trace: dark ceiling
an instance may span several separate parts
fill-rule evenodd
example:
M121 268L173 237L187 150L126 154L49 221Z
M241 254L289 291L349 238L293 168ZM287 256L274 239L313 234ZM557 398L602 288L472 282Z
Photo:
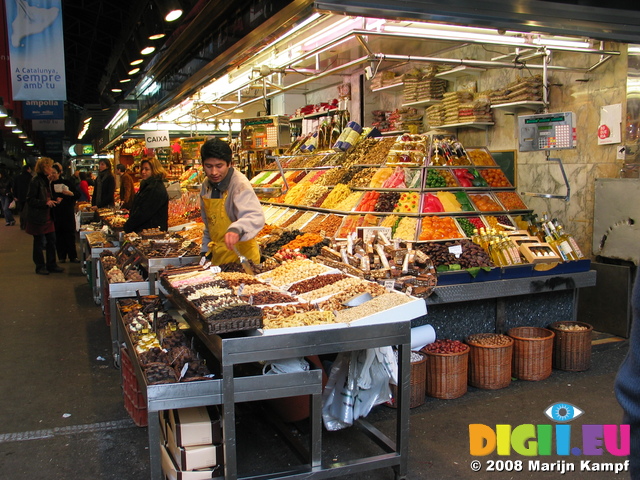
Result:
M86 117L91 116L94 127L87 137L96 136L113 114L119 103L124 101L128 92L135 84L135 75L132 81L126 84L119 83L133 67L128 64L134 56L142 58L139 54L144 33L163 31L167 37L155 42L158 49L170 39L172 34L199 2L195 0L179 0L185 12L179 20L171 24L163 21L161 11L168 2L164 0L62 0L68 110L66 124L70 136L77 134L81 123ZM123 87L123 93L111 92L112 87ZM142 68L152 60L153 54L146 58Z

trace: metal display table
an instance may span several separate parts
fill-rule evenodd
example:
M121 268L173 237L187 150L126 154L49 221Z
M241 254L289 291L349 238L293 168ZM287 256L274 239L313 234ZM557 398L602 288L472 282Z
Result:
M305 465L282 472L253 478L321 479L390 467L394 469L396 478L403 479L407 475L410 388L410 319L388 323L380 323L336 329L305 331L287 334L225 338L204 333L200 321L185 317L193 331L219 361L223 378L205 381L156 385L148 385L134 354L132 360L137 378L147 404L150 459L152 480L162 479L160 460L160 427L157 413L162 410L221 404L225 479L234 480L238 478L236 451L235 418L235 403L303 395L310 395L310 436L308 448L305 452ZM395 441L390 439L366 421L358 419L357 424L381 449L383 453L365 458L331 463L322 463L322 378L320 370L273 375L234 377L234 366L253 362L351 351L391 345L398 346L398 377L399 381ZM118 328L122 329L121 335L131 352L135 351L118 309Z
M429 315L415 322L414 327L426 322L434 327L439 337L462 339L473 333L494 332L504 333L511 327L524 325L545 327L553 321L568 320L577 321L579 292L581 288L590 287L596 285L596 271L591 270L582 272L550 274L500 280L437 286L425 301L429 310Z
M100 256L102 252L109 250L114 252L118 250L119 246L118 242L113 242L115 246L109 247L100 247L92 246L88 241L85 235L81 235L81 257L83 264L83 272L86 274L88 283L92 290L94 301L97 305L101 305L102 302L100 264Z

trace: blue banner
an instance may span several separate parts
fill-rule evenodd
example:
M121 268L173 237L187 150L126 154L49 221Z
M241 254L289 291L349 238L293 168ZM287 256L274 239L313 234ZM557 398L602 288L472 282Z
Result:
M36 6L31 4L35 0L5 0L6 7L13 100L17 101L32 100L66 100L66 86L62 19L61 0L38 0Z
M62 101L54 100L32 100L23 102L23 109L22 111L24 119L36 120L41 119L64 119L64 105Z

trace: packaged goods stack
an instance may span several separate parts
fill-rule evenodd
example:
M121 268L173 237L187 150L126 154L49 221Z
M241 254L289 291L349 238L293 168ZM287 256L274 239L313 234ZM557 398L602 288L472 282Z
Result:
M430 106L426 108L426 115L427 125L431 128L440 126L445 123L446 107L442 104L436 104Z
M382 72L379 72L372 78L371 83L371 90L381 89L390 85L395 85L401 83L404 78L400 75L391 71L386 71Z
M197 407L168 410L163 412L160 420L164 443L161 448L162 468L166 478L174 479L185 478L196 478L200 479L221 477L224 475L223 468L221 421L217 407Z
M504 89L495 90L488 93L492 105L524 101L541 101L543 98L543 83L541 75L535 75L525 78L519 78Z
M462 121L459 117L460 111L463 105L465 109L472 104L474 97L474 93L470 91L457 91L455 92L448 92L443 95L443 105L445 108L445 124L454 124L459 123Z

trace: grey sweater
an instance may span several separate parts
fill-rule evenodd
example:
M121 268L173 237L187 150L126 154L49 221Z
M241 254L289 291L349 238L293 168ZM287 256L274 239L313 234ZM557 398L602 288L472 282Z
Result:
M219 190L228 192L224 207L232 223L227 231L232 231L240 234L240 241L245 241L254 238L265 225L265 219L262 207L248 179L240 172L232 168L227 175L217 186ZM209 233L203 198L211 198L213 186L207 178L202 184L200 195L201 216L205 226L201 249L203 253L208 252L208 245L211 240Z

